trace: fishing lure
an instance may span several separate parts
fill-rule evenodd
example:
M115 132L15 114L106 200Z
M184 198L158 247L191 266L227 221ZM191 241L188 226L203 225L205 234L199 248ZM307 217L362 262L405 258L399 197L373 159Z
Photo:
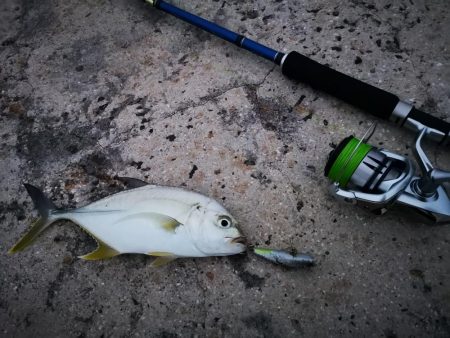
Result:
M213 199L197 193L178 188L157 186L133 179L134 183L141 182L139 187L117 193L83 207L71 210L59 210L39 189L29 184L24 184L41 217L35 222L30 229L9 252L14 253L25 249L44 230L54 222L60 220L71 220L87 232L97 241L98 247L92 252L80 257L87 260L93 260L109 258L126 253L144 254L158 257L152 262L152 266L161 266L180 257L194 257L223 256L237 254L246 250L245 239L237 228L237 222L226 209Z
M298 254L294 252L290 252L285 250L281 250L265 248L257 248L259 247L253 249L253 252L258 256L275 263L289 267L293 267L294 268L311 266L315 264L314 258L312 256L305 254Z

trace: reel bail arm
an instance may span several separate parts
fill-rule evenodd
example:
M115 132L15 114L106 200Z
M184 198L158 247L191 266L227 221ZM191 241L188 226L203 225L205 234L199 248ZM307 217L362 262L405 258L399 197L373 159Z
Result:
M423 127L419 133L416 139L415 146L413 150L420 169L421 169L422 175L421 179L417 181L416 187L417 191L421 196L426 197L430 197L434 195L438 189L440 185L446 182L450 182L450 172L449 172L434 168L431 162L428 158L423 149L421 145L423 139L425 135L429 133L429 128Z

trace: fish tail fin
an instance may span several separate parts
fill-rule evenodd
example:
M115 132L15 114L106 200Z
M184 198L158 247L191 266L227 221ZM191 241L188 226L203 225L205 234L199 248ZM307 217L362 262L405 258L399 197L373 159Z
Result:
M32 199L35 206L39 213L42 218L48 218L49 215L51 211L58 209L51 200L47 198L41 190L36 187L26 183L24 185L28 193Z
M8 252L8 253L12 254L23 250L27 247L32 244L39 234L44 230L51 224L59 218L51 216L52 211L57 210L57 208L50 199L47 198L42 191L35 187L29 184L24 184L27 191L32 199L34 204L40 215L40 217L33 223L28 231Z

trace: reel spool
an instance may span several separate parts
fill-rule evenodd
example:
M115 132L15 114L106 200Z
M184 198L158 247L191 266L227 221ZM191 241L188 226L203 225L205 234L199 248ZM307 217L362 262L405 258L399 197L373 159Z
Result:
M325 175L333 182L330 188L332 194L346 202L361 204L378 214L382 214L387 211L388 207L395 203L402 204L413 208L437 223L450 223L450 198L443 184L450 181L450 172L444 171L434 168L421 147L422 138L427 134L428 128L423 128L419 133L416 139L414 152L422 174L417 177L415 165L406 157L369 145L367 142L375 130L375 125L372 125L361 140L351 136L344 139L330 154L325 169Z

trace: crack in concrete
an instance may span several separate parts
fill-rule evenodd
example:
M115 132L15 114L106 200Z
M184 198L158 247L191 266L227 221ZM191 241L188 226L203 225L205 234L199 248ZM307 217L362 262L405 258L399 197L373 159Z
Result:
M247 83L236 85L230 86L217 90L213 93L200 97L198 103L194 103L191 101L185 104L181 104L179 108L175 109L172 113L165 115L165 118L169 118L174 116L180 113L182 113L189 109L194 109L205 105L210 102L216 102L217 98L224 95L233 90L241 88L245 88L249 86L254 87L259 87L263 85L267 78L274 70L277 66L275 65L265 74L262 80L256 83Z

